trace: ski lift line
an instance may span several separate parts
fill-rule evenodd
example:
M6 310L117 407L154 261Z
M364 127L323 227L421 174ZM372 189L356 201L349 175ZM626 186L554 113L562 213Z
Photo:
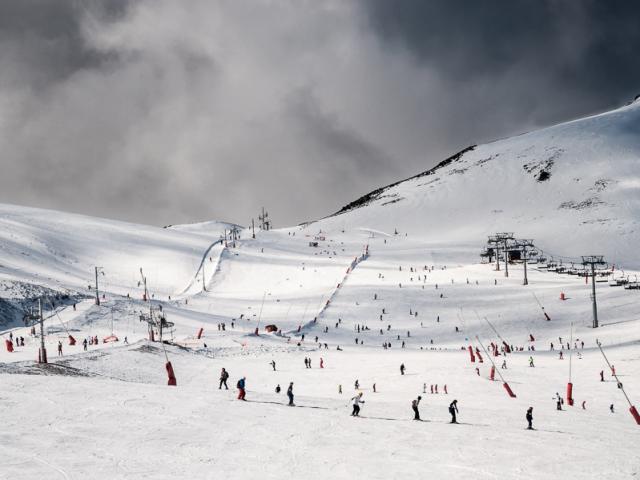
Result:
M492 364L494 368L494 369L499 376L503 383L507 383L506 382L499 369L497 369L492 357L488 352L483 344L480 340L478 336L476 335L475 337L477 341L480 345L485 354Z
M262 313L266 297L267 293L267 292L265 289L263 296L260 310L258 318L257 327L255 328L259 328Z
M536 247L540 252L546 256L550 257L554 259L566 260L567 261L577 263L581 263L582 261L581 257L572 257L560 255L557 255L542 249L543 248Z
M505 342L507 341L501 336L497 330L488 319L485 315L483 318L498 337L502 342L509 345L509 342ZM480 321L481 321L480 317L477 312L477 311L474 310L474 312Z
M617 374L613 373L614 371L611 364L610 363L603 350L600 342L597 342L598 347L603 356L619 387L622 391L630 407L634 407L633 406L629 398L624 389L623 385L619 380Z
M67 328L64 324L59 316L58 312L55 308L52 302L49 297L45 296L46 301L48 302L55 314L58 319L58 320L61 325L65 330L68 336L70 336L69 330Z

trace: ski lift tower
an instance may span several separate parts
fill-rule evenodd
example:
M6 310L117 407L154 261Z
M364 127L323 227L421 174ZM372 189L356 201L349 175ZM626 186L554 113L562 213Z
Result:
M515 240L512 232L506 232L502 233L498 233L494 236L498 242L502 243L505 256L505 277L509 276L508 268L509 256L509 246L510 248L509 242L513 242Z
M99 291L99 287L98 276L100 272L104 277L104 271L103 267L96 266L94 267L95 271L95 291L96 295L95 304L99 306L100 304Z
M534 243L533 245L533 240L525 239L519 239L514 242L514 246L515 246L520 250L521 254L521 258L523 262L524 272L524 276L523 285L528 285L527 268L528 253L527 248L535 248Z
M271 221L268 217L268 212L265 211L264 207L262 207L262 212L258 217L260 223L260 227L261 229L266 231L270 230L271 226Z
M592 292L591 297L592 301L593 321L593 328L598 328L598 323L597 306L596 297L595 274L595 270L596 266L602 266L606 265L602 255L592 255L588 256L582 256L582 263L585 267L589 266L591 267L592 285Z
M236 240L239 240L240 236L240 231L238 227L239 226L233 225L230 232L232 241L233 241L233 246L235 249L236 245Z
M493 235L488 237L488 241L487 242L490 246L493 245L493 250L495 255L496 261L496 266L495 270L500 272L499 253L500 242L498 239L496 235Z
M159 340L161 343L163 340L163 334L167 329L171 333L171 337L173 342L174 322L169 322L159 306L150 306L148 313L141 312L139 318L140 322L146 322L148 326L149 341L155 341L155 331L157 331Z

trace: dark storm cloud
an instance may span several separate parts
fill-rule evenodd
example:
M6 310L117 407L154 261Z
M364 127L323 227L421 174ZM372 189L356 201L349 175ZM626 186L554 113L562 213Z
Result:
M426 169L462 147L622 104L640 89L638 64L640 4L592 1L415 1L309 2L126 0L25 0L0 2L0 200L164 225L215 218L247 224L263 204L279 226L325 216L370 190Z
M82 2L70 0L51 1L47 0L0 1L0 51L4 57L3 64L10 60L12 69L3 69L0 79L10 82L20 83L22 87L28 86L36 90L45 89L52 84L63 80L80 69L95 67L110 57L87 48L81 34L81 21L83 12L90 10L104 21L114 21L125 12L125 2L113 0L106 2Z
M490 92L495 103L518 102L519 95L524 112L535 110L536 119L543 122L562 120L558 115L577 114L614 105L629 99L631 93L640 92L640 63L634 60L640 50L640 2L630 1L511 0L507 1L417 0L390 2L383 0L368 0L363 3L372 27L391 48L406 48L422 63L435 70L447 80L473 85L516 74L507 89L498 81L501 92ZM549 97L560 103L550 106Z

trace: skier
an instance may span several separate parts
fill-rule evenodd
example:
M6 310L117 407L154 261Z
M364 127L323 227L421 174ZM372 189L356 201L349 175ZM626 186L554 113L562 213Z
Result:
M320 359L320 368L323 369L324 367L324 362L322 356Z
M532 357L530 355L529 360L529 366L531 367L535 367L534 362Z
M219 388L220 390L224 384L226 390L228 390L227 379L229 378L229 374L224 367L222 369L220 375Z
M532 430L533 430L532 424L533 418L532 412L533 408L534 407L529 407L527 410L526 415L526 419L528 423L528 425L527 429Z
M417 399L412 400L412 409L414 413L414 420L421 420L418 407L422 397L418 395Z
M405 367L403 363L400 366L400 371L401 375L404 375L405 373Z
M602 369L600 372L600 381L603 382L604 382L604 373Z
M352 402L353 400L353 410L351 416L355 416L355 417L359 416L360 408L359 404L364 404L365 402L366 401L362 400L363 392L361 392L351 399Z
M246 377L242 377L237 383L238 393L238 400L241 400L246 401L245 397L246 395L245 387L246 383Z
M359 382L356 378L355 384L354 382L354 387L356 390L359 389Z
M501 367L501 369L507 369L507 367L506 360L503 360Z
M87 343L88 343L86 338L84 338L83 343L83 347L84 351L87 351Z
M287 391L287 396L289 400L288 406L295 406L293 402L294 398L293 389L293 382L290 382L290 384Z
M273 371L276 371L276 365L275 360L272 360L270 363L272 367Z
M62 348L62 344L60 340L58 343L58 349L57 347L58 355L59 356L63 356Z
M281 388L279 384L278 383L275 389L275 391L278 395L281 391Z
M452 418L450 423L458 423L456 417L457 412L458 414L457 400L454 399L449 406L449 413L451 414Z
M610 411L611 413L615 413L614 410L614 404L611 404L610 407Z

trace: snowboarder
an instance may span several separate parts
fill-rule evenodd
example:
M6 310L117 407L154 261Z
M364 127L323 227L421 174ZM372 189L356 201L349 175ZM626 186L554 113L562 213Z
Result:
M355 417L359 416L360 408L359 404L364 404L365 402L366 401L362 400L363 392L360 392L350 400L353 401L353 410L351 416L355 416Z
M246 401L245 396L246 396L246 392L245 388L246 384L246 379L247 378L243 377L237 382L238 394L238 400L241 400Z
M227 379L229 378L229 374L226 370L225 368L222 368L220 375L219 382L219 388L220 390L224 384L226 390L228 390Z
M450 423L458 423L456 417L457 412L458 414L457 400L454 399L450 404L449 407L449 413L451 414L452 418Z
M422 397L418 396L417 398L412 401L412 409L414 413L414 420L421 420L420 418L419 411L418 407Z
M400 371L401 375L404 375L405 373L405 367L403 363L400 366Z
M287 392L287 396L289 400L288 406L295 406L293 402L294 401L293 386L293 382L290 382Z
M532 424L533 418L532 412L533 408L534 407L529 407L527 410L526 415L526 419L528 423L528 425L527 429L532 430L533 430Z

